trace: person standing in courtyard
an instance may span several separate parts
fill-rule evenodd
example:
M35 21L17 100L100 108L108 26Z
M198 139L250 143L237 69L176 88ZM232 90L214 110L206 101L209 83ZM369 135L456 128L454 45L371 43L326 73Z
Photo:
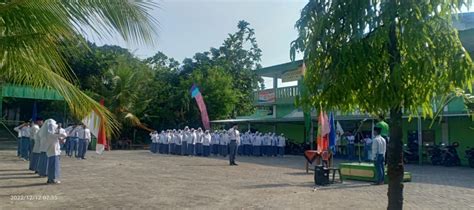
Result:
M229 141L230 139L229 146L229 163L231 166L235 166L239 165L235 162L235 159L239 143L240 143L240 134L238 130L238 127L235 123L232 128L228 130L229 136Z
M25 161L29 160L30 142L30 138L29 140L30 134L29 135L30 127L30 126L28 122L25 122L20 125L14 128L15 131L19 133L20 139L20 157Z
M35 172L36 173L38 173L38 165L40 153L39 146L40 148L40 141L37 135L40 129L40 125L41 127L43 123L42 119L38 118L34 124L33 122L30 128L30 136L33 141L34 141L33 145L32 154L30 159L30 163L29 170L31 170Z
M221 134L220 142L221 154L223 157L227 157L228 153L229 134L228 133L226 130L223 130Z
M285 153L286 140L283 133L282 132L278 138L278 145L277 143L278 149L278 156L283 157Z
M384 183L384 159L386 151L386 142L384 138L380 135L382 128L378 127L374 127L374 132L375 138L373 139L372 146L372 157L374 157L374 163L376 174L375 184L380 185Z
M208 157L210 154L210 150L211 138L212 138L210 133L209 130L206 130L202 137L203 152L203 156Z
M204 134L201 128L198 128L197 132L196 133L196 139L195 144L196 156L202 156L203 152L203 145L202 138Z
M88 147L88 146L91 141L91 134L89 129L84 125L82 125L81 128L78 133L79 133L79 150L78 159L82 159L84 160L87 158L85 157Z
M45 124L40 130L38 134L43 141L44 144L47 145L48 169L48 177L47 184L59 184L60 172L60 154L61 152L60 147L60 143L64 141L67 136L65 130L60 128L53 119L48 119Z
M352 132L348 132L347 137L346 135L347 143L348 159L350 160L354 160L355 158L355 137Z
M184 129L183 136L181 152L181 154L187 156L188 154L188 142L192 141L191 140L191 135L189 129L189 128L187 125Z
M385 119L384 115L380 114L378 118L378 123L374 126L381 128L381 130L380 134L385 140L387 144L387 150L389 149L388 146L390 144L388 144L390 140L389 135L389 125L383 120ZM386 151L385 159L385 163L387 163L387 153Z

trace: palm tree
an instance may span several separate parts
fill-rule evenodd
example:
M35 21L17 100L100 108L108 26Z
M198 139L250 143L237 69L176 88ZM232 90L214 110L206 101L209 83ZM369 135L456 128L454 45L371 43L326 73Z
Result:
M37 87L53 88L61 93L73 113L78 118L82 118L95 109L106 121L107 131L117 131L118 125L111 113L85 94L76 85L76 79L69 69L64 60L60 45L66 43L72 43L81 35L87 34L100 38L115 38L117 34L129 43L138 44L154 44L153 38L157 33L156 29L157 21L147 12L151 9L155 8L157 4L138 0L6 0L0 0L0 77L2 83L6 82ZM73 49L78 46L69 46Z

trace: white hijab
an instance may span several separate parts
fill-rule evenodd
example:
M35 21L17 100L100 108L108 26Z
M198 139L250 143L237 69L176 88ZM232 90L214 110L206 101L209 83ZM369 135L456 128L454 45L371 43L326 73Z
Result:
M38 132L38 137L42 140L46 140L50 134L54 134L58 126L56 123L56 121L52 119L49 119L45 121L43 125Z

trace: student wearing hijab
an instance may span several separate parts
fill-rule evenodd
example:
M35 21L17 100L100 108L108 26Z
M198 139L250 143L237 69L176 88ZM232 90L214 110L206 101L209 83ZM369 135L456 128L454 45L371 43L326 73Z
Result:
M181 155L186 156L187 156L188 144L188 143L190 140L190 133L188 125L187 127L186 125L182 134L181 151Z
M210 154L211 135L209 131L210 130L206 130L202 137L203 152L203 156L208 157Z
M67 136L67 135L64 129L60 129L59 127L53 119L49 119L45 121L44 126L39 130L38 134L44 144L47 145L47 152L46 152L48 159L48 177L47 184L59 184L60 172L60 159L59 157L61 152L60 148L60 144Z
M202 138L204 134L203 133L202 129L200 128L199 127L196 133L196 141L195 143L196 147L195 151L196 149L196 156L202 156L203 154L203 145Z

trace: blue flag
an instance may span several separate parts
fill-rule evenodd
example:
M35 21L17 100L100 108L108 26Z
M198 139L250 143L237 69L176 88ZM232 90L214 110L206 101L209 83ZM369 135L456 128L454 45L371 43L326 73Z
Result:
M332 111L330 114L329 124L330 124L329 141L329 148L333 150L333 151L335 155L336 149L336 129L334 121L334 115Z

